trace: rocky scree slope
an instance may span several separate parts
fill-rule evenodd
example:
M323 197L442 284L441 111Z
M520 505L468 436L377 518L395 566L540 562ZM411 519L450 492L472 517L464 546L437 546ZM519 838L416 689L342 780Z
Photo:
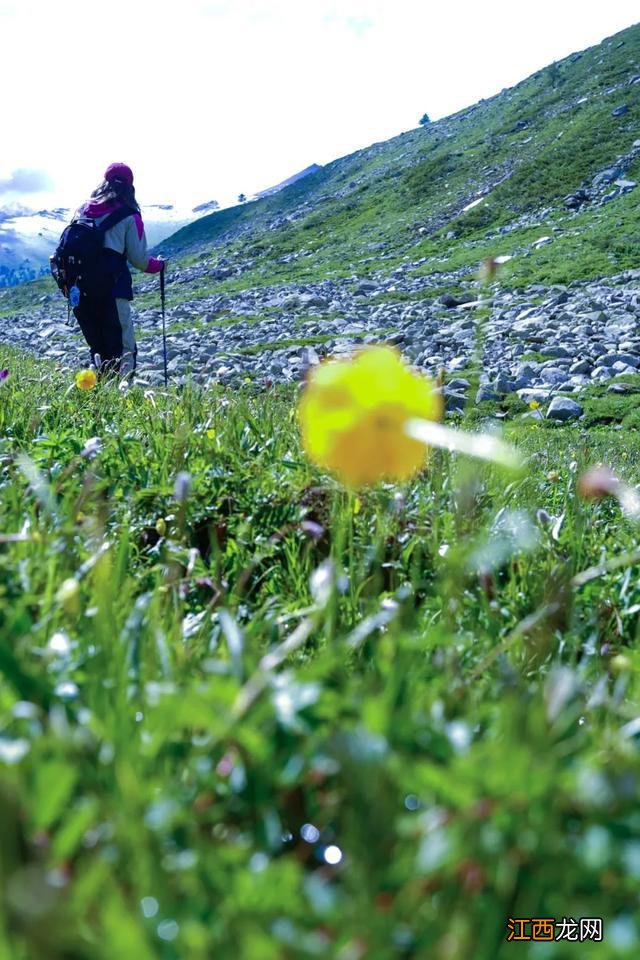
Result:
M206 216L165 240L159 249L173 260L168 282L170 367L174 379L296 381L325 354L352 350L355 344L384 340L401 344L405 353L428 371L447 370L448 409L459 410L464 403L517 395L522 403L547 402L552 417L580 416L580 391L596 382L624 390L627 373L640 367L640 341L636 341L640 255L640 30L636 25L591 49L545 68L515 87L458 114L333 162L273 196ZM1 337L58 359L75 360L81 339L61 324L65 306L40 282L0 296ZM139 281L138 315L141 327L141 377L159 383L161 350L155 281ZM480 288L476 269L486 256L501 259L501 274L489 288ZM472 370L482 341L482 372Z

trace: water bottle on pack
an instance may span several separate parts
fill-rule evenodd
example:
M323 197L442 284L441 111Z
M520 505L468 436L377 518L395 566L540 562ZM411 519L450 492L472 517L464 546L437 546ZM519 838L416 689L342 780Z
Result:
M69 303L72 308L74 308L78 306L80 302L80 288L75 284L69 289Z

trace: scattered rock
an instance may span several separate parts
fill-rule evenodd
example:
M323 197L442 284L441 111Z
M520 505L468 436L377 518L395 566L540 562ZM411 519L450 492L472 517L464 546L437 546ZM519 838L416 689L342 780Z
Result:
M517 391L518 396L523 403L528 404L534 402L540 404L547 402L550 398L551 393L550 389L532 388L526 388Z
M564 205L570 209L577 209L592 199L590 192L583 188L581 188L564 198Z
M635 389L633 385L619 382L615 382L607 386L606 393L623 394L631 392Z
M555 402L577 403L581 389L593 383L624 389L617 376L640 371L640 270L628 270L604 280L577 281L562 287L535 284L523 290L494 288L491 299L480 298L475 265L448 270L440 265L433 275L419 270L429 257L376 268L371 274L306 282L279 282L233 292L223 291L196 298L191 299L186 280L209 282L213 269L242 273L242 262L203 263L179 270L179 288L168 284L167 320L170 372L173 383L184 383L189 374L198 383L298 382L327 355L348 356L363 344L396 342L410 362L434 377L443 367L451 377L444 391L448 409L455 412L474 399L496 401L515 392L525 405L536 399L554 420ZM67 326L65 300L48 297L3 325L3 340L70 366L86 363L86 347L76 325ZM139 344L139 379L152 385L163 382L159 308L134 304ZM477 394L458 372L473 368L479 341L484 353ZM137 279L137 292L157 293L153 280ZM619 163L615 164L616 179L604 186L622 190ZM439 296L443 283L456 292ZM529 248L513 250L515 256L527 255ZM480 322L474 304L484 307ZM377 297L377 293L395 293L397 297Z
M622 104L614 109L611 114L615 118L623 116L627 113L629 108L627 104Z
M439 302L444 306L450 309L475 301L475 296L471 294L461 294L456 296L449 294L444 294L439 298Z
M306 367L318 365L320 363L320 359L316 350L311 346L306 346L302 348L300 356L302 363Z
M547 419L552 419L560 421L566 421L580 417L583 412L583 408L575 401L567 397L561 397L557 396L552 400L547 410L546 415Z
M586 359L583 359L576 362L570 366L569 371L570 374L579 374L590 375L592 368L592 364L590 360Z
M634 368L640 366L640 357L632 354L619 352L613 352L602 358L602 364L606 366L613 366L619 363Z
M378 284L374 281L365 280L360 283L356 289L355 292L356 295L368 295L378 290Z
M603 185L613 183L622 173L622 167L619 165L614 167L606 168L593 177L592 183L594 187L599 187Z
M477 392L475 400L476 404L486 401L495 401L500 399L499 394L494 391L490 386L481 386Z
M467 404L467 400L464 394L450 391L445 388L445 409L446 413L452 413L463 412Z

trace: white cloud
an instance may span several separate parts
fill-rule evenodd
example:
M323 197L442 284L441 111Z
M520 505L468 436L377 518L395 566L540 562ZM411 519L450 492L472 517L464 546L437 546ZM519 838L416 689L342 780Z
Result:
M322 163L415 126L425 110L435 119L509 86L551 61L594 43L632 23L637 15L636 0L619 0L609 7L545 0L527 4L496 0L490 5L468 0L446 4L424 0L116 0L101 5L79 0L0 0L0 34L3 39L0 86L3 90L3 150L0 180L20 168L46 169L55 182L55 201L76 205L97 182L107 163L121 159L134 167L139 198L149 202L222 200L271 185L312 162Z

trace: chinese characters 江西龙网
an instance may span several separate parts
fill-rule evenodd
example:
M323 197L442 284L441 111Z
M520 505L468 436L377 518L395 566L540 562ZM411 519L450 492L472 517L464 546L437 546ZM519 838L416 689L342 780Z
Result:
M599 918L582 918L578 921L572 918L563 918L559 921L552 918L539 918L517 919L509 918L507 922L508 941L556 941L563 940L579 942L592 941L599 942L603 941L603 920Z

